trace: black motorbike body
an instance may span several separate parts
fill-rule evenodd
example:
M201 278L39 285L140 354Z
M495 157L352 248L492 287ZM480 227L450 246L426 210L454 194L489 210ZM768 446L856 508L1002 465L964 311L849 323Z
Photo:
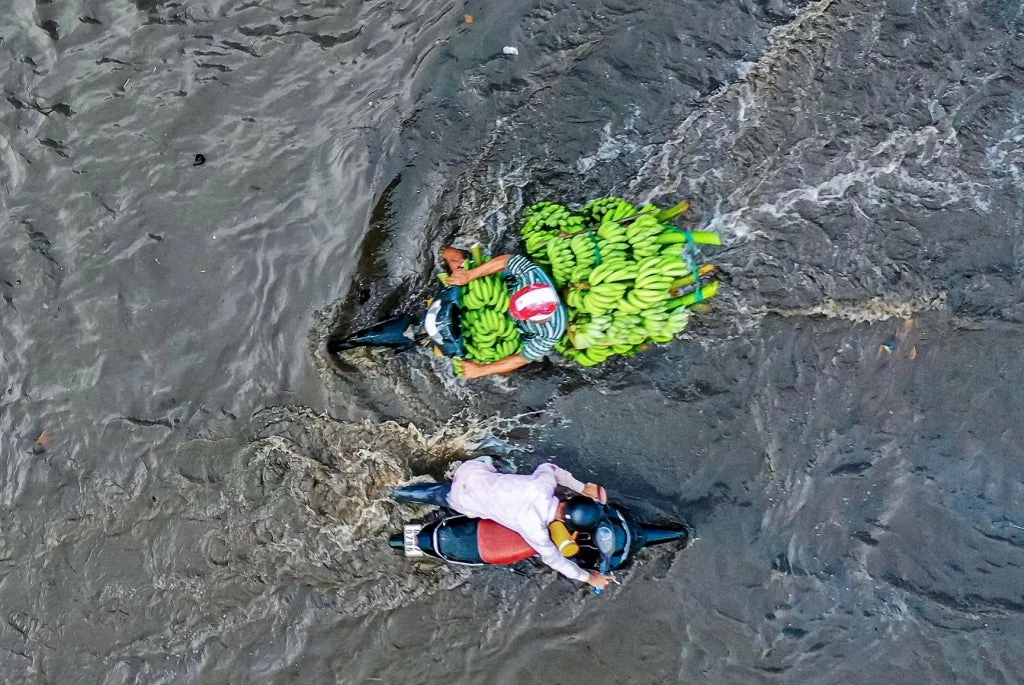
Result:
M426 311L418 315L403 314L361 330L348 336L332 338L327 343L328 352L336 355L344 351L360 347L385 347L401 351L424 344L430 340L442 355L450 357L465 356L461 332L461 287L448 287L429 303Z
M408 558L430 557L453 564L472 565L511 564L536 554L519 535L493 522L452 513L437 521L425 524L407 523L402 533L390 537L389 544L392 548L403 550ZM593 529L578 532L576 540L580 547L580 552L572 558L581 568L608 573L628 566L643 547L677 541L685 547L689 540L689 533L685 526L670 527L645 524L632 520L624 509L613 504L606 504L604 517Z

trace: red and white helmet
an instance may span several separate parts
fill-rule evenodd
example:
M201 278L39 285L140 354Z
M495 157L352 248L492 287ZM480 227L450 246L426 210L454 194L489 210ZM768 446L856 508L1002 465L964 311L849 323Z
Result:
M523 288L514 293L510 299L510 313L515 319L534 322L543 322L552 316L558 309L559 301L556 291L550 285L543 283L534 283Z

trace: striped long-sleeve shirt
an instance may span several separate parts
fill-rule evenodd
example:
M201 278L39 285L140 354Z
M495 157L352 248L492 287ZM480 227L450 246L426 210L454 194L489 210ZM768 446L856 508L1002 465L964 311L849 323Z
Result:
M566 331L568 320L568 313L564 304L559 301L559 306L554 315L545 322L539 323L513 319L523 341L522 356L530 361L538 361L551 351ZM522 256L516 255L510 258L503 274L510 295L527 286L537 283L545 283L556 289L551 279L540 267Z

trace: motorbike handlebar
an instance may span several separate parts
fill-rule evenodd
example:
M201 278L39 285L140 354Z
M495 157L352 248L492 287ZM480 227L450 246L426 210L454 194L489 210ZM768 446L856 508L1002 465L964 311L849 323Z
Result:
M605 590L601 588L592 586L593 594L598 595L604 595ZM619 581L615 578L613 574L608 574L610 577L609 583L619 584Z

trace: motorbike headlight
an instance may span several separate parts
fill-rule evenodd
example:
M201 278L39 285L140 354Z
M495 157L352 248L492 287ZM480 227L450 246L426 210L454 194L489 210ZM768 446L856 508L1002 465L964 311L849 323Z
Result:
M599 551L604 556L611 556L615 551L615 534L611 525L607 522L603 522L597 526L595 533L595 541Z
M439 329L439 324L438 319L442 304L440 300L434 300L428 309L424 318L424 328L432 340L439 345L443 345L446 341Z

